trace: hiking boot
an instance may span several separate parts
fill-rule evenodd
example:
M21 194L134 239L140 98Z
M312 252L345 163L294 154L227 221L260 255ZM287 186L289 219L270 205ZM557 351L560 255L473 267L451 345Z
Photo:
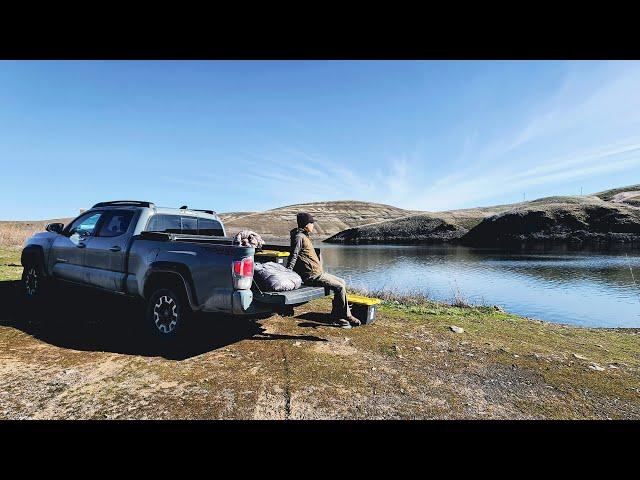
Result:
M361 321L357 318L352 315L349 315L347 318L348 322L353 326L361 326Z
M333 325L336 326L340 328L348 329L352 328L351 325L351 324L348 320L342 319L338 319L334 321Z

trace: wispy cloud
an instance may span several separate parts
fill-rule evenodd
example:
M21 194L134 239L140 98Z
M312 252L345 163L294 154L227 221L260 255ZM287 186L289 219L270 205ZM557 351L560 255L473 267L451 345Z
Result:
M562 80L555 89L530 100L525 111L513 112L501 125L471 125L468 132L460 132L458 143L439 150L418 134L413 143L377 157L361 170L351 161L342 161L333 156L298 145L283 145L273 141L270 147L251 147L237 157L225 172L200 172L192 177L180 178L166 177L165 181L200 188L211 188L212 182L224 183L226 191L240 195L248 191L264 197L264 208L309 201L352 199L391 204L410 209L431 211L474 206L490 203L490 199L518 192L543 190L550 186L562 192L565 185L580 179L592 179L612 172L637 171L640 163L640 63L599 64L598 68L580 63L569 63ZM230 182L231 175L240 182ZM431 138L432 143L441 141Z
M496 142L489 142L477 152L476 159L469 162L466 168L452 172L429 183L422 193L409 203L412 208L434 210L471 206L498 193L519 192L532 187L564 184L578 179L593 178L599 175L637 169L640 165L640 122L640 92L637 88L640 77L640 63L607 68L593 79L581 77L581 68L569 69L561 86L532 117L523 119L520 127L512 128L512 133Z

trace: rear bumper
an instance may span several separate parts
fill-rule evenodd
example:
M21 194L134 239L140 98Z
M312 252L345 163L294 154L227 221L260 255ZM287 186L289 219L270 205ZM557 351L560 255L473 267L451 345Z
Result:
M302 304L318 298L321 298L329 294L329 291L323 287L318 287L304 286L296 290L284 292L267 292L259 293L248 290L237 290L233 292L232 303L232 313L236 315L249 315L269 312L274 310L277 306L293 306Z

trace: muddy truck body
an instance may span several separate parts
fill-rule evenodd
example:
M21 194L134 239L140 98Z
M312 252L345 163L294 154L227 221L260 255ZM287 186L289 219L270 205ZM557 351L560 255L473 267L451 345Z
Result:
M179 331L184 329L183 325L193 312L217 312L235 315L251 315L274 311L292 315L293 307L328 294L324 288L304 286L290 292L262 292L253 280L254 247L238 246L226 233L223 223L213 210L176 209L156 207L153 203L136 201L101 202L82 213L66 226L60 223L48 224L45 232L35 234L25 242L21 258L24 269L23 284L26 296L31 301L42 299L50 282L68 282L141 299L146 303L145 321L153 332L162 337L173 337ZM268 249L289 251L288 245L267 245Z

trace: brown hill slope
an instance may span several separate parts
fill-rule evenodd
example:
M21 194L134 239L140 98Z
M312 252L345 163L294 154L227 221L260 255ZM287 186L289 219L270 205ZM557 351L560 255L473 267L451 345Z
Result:
M314 202L287 206L261 212L250 213L236 212L220 214L229 235L243 229L251 229L267 238L273 237L288 238L290 230L296 226L296 214L303 211L311 213L316 220L316 235L320 237L327 237L345 229L373 222L404 217L415 212L387 205L367 202L353 201L330 201L328 202Z
M424 213L356 227L345 230L325 240L331 243L359 244L459 242L471 245L492 245L512 241L541 240L557 240L577 242L640 242L640 189L640 185L632 185L583 196L555 196L514 204L480 208Z

